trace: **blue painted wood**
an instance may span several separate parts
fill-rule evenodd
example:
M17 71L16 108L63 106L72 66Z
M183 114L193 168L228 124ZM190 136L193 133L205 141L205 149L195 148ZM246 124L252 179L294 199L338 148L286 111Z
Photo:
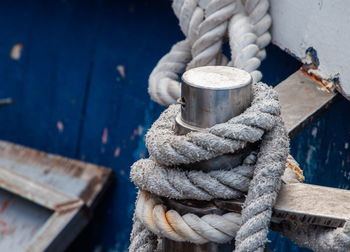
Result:
M102 0L89 1L73 0L54 0L50 1L36 0L30 2L22 0L5 0L0 3L0 22L2 26L0 36L0 97L12 96L15 102L12 106L0 108L0 138L55 153L111 167L115 171L116 177L115 184L98 208L95 217L88 227L71 246L70 251L125 251L128 245L129 235L136 191L129 179L130 165L139 158L147 156L143 138L146 131L164 108L151 101L147 93L147 84L148 76L159 59L169 50L173 43L183 38L172 10L170 1L156 0L142 0L124 1ZM349 102L343 100L323 117L305 130L302 134L292 141L291 151L303 168L308 182L348 189L350 178L349 171L350 149L350 117L346 116L350 106ZM274 46L268 46L268 58L262 64L261 69L264 74L264 81L272 85L277 84L299 68L300 64ZM308 251L298 248L286 239L271 233L269 247L274 251ZM17 60L10 58L11 48L21 42L23 46L21 57Z
M79 134L81 114L89 69L91 64L91 52L95 42L95 33L96 3L92 2L86 6L76 1L72 2L58 1L38 1L1 1L0 6L0 21L2 28L0 35L0 72L1 80L0 97L10 96L15 101L13 105L2 108L0 120L1 127L0 132L2 139L8 140L47 151L59 153L73 158L76 154L77 138ZM11 49L20 43L23 47L21 57L17 60L10 58Z

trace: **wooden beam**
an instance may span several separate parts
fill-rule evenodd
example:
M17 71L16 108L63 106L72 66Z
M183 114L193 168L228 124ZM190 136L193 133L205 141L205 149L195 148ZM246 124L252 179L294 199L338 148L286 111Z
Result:
M0 245L0 251L19 250L17 251L63 251L78 234L88 222L90 213L109 183L112 173L110 169L95 165L46 153L0 140L0 192L1 218L8 228L2 227L1 232L6 233Z
M276 86L275 89L278 93L281 106L281 115L290 137L292 138L313 121L317 119L321 114L329 108L331 104L335 102L339 96L335 93L327 90L315 81L305 73L299 70L290 76L285 80Z
M274 220L297 220L304 223L332 227L342 227L346 221L350 219L350 191L327 187L320 186L301 183L294 183L292 184L284 184L281 188L277 201L275 205L273 214Z

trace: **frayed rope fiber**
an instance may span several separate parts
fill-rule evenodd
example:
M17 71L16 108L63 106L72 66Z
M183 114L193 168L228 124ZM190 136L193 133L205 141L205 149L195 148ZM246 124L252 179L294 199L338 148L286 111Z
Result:
M199 243L205 241L226 241L236 236L236 252L263 251L265 246L273 207L279 190L289 150L289 140L280 115L280 107L277 94L273 89L262 83L253 84L253 92L254 96L251 106L239 116L233 118L227 122L215 125L204 132L192 132L182 136L177 136L174 132L175 117L180 110L179 105L172 105L164 111L148 132L146 138L146 143L151 158L140 160L133 165L131 171L131 179L141 190L136 206L135 215L135 222L131 239L130 251L152 251L159 245L156 241L157 235L184 241L198 239ZM166 212L165 207L156 195L176 199L210 200L216 198L233 199L247 193L238 230L220 230L213 220L219 216L198 217L192 214L179 217L178 222L183 221L183 225L176 226L171 220L171 211ZM249 143L253 143L261 141L259 151L256 158L256 162L249 162L249 156L241 166L236 167L229 171L217 171L206 173L199 171L185 171L180 169L181 164L186 164L211 159L224 154L240 151ZM229 219L234 220L234 216L225 216Z

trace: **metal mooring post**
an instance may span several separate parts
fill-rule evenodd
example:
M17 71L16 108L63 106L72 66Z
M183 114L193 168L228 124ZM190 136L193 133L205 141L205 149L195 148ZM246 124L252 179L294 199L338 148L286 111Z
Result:
M240 114L251 104L252 96L252 79L249 73L235 68L223 66L206 66L192 69L184 73L182 78L181 97L178 102L181 103L181 112L176 118L176 126L175 131L179 134L185 134L191 131L200 131L216 124L225 122L234 117ZM194 169L201 170L205 172L217 169L228 169L240 165L249 151L248 149L236 154L231 154L223 155L213 159L192 164L180 167L187 170ZM183 242L176 242L165 238L163 241L163 251L169 252L206 251L216 252L232 251L234 242L226 244L209 243L201 245ZM167 200L167 206L177 211L182 215L188 213L193 213L199 216L206 214L224 214L225 212L215 206L212 202L200 201L185 201Z

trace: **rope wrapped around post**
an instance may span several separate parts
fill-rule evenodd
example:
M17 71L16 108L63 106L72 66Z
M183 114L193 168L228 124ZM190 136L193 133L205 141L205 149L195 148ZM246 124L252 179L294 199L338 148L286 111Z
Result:
M270 222L272 210L281 182L281 176L286 166L286 161L288 153L288 139L279 115L280 111L276 92L263 83L253 84L254 98L251 106L242 114L222 124L217 124L204 133L192 132L182 136L177 136L174 131L175 117L179 109L179 105L171 105L153 125L147 134L146 141L151 154L150 158L137 161L131 168L131 178L140 190L135 209L134 223L129 251L147 252L156 251L162 246L160 237L165 237L177 241L187 241L198 244L209 242L223 243L236 238L236 251L263 251ZM334 229L311 225L306 226L295 223L284 223L282 230L278 230L281 234L286 235L299 245L317 251L347 251L350 246L349 222L342 228ZM172 209L167 209L162 201L162 197L173 199L195 199L199 200L228 199L239 198L243 195L247 195L241 215L234 213L219 215L210 214L200 217L193 214L186 214L182 216ZM229 170L217 170L208 172L181 170L180 165L214 157L227 153L233 153L245 147L247 142L261 141L258 154L253 152L245 159L241 165ZM289 162L283 180L294 183L303 177ZM290 176L297 174L297 177Z
M222 216L204 216L200 218L192 213L180 217L172 211L166 211L160 199L142 191L137 200L135 213L136 223L140 222L155 235L164 236L174 240L197 242L212 241L220 243L226 242L236 236L236 251L263 251L265 244L273 207L281 182L281 177L284 171L289 148L289 141L280 116L280 107L277 94L273 89L262 83L253 84L254 97L251 106L243 113L225 123L215 125L204 132L192 132L182 136L174 134L174 119L179 109L179 105L173 105L168 108L153 125L146 137L146 144L150 153L150 159L137 161L132 167L131 178L139 188L162 197L178 199L187 199L208 200L217 198L224 199L236 198L247 193L240 223L238 223L238 217L233 214ZM253 143L261 141L259 152L256 157L248 156L242 165L229 171L223 171L219 170L206 173L199 171L182 171L178 166L212 158L225 154L238 152L249 143ZM137 237L130 242L133 248L135 243L141 244ZM173 220L177 220L178 226L166 225ZM229 225L219 225L219 223L229 223ZM237 183L240 178L244 180Z

